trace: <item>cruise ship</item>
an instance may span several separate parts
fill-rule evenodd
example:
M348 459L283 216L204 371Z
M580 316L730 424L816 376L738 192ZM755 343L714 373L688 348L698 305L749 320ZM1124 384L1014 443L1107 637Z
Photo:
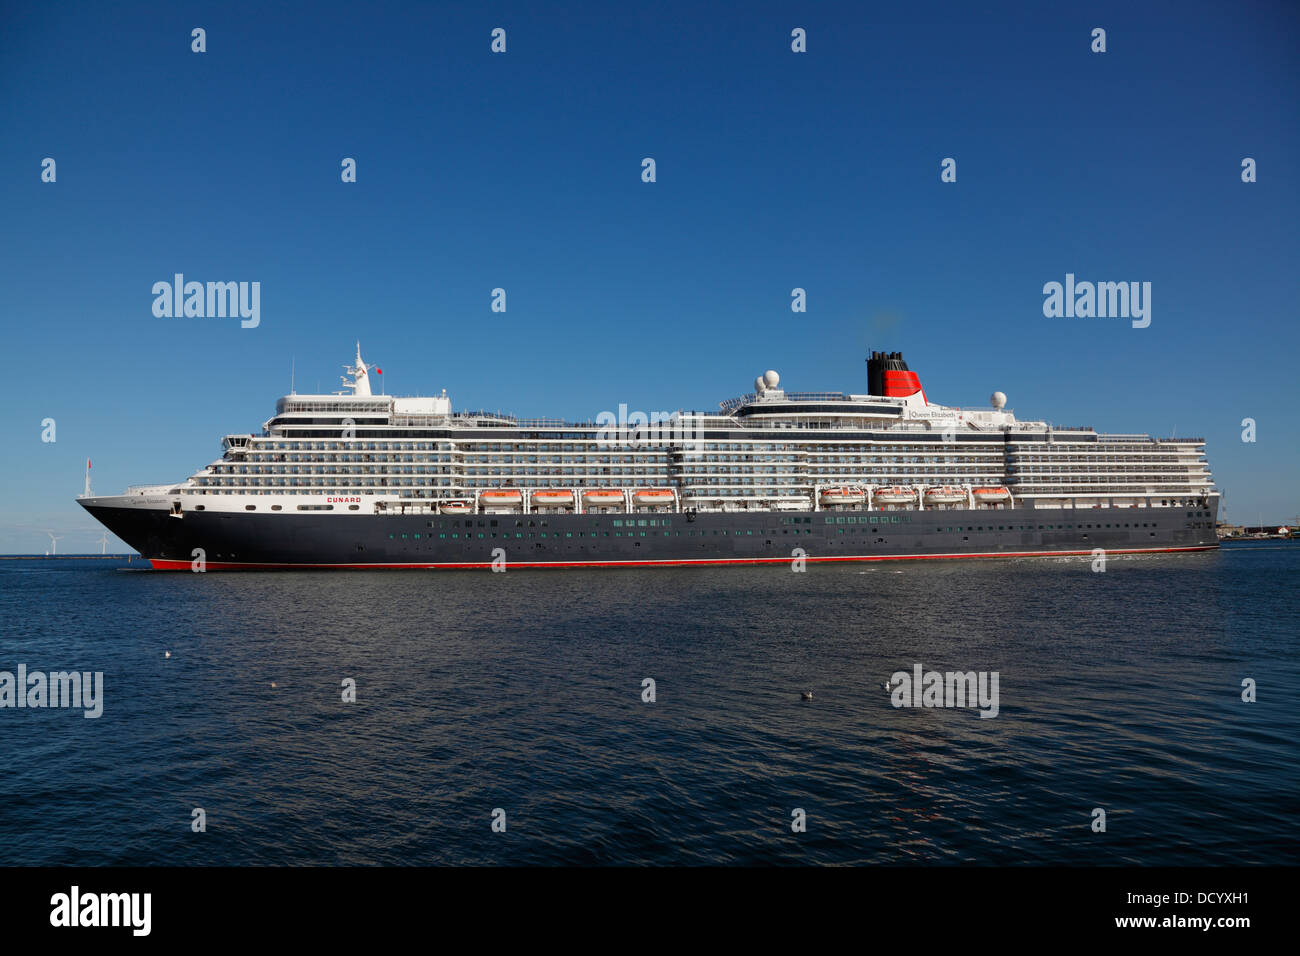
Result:
M453 411L450 398L375 395L359 343L339 393L284 395L259 433L226 435L221 457L181 482L131 488L117 496L93 496L89 482L78 504L160 570L237 570L309 568L569 568L989 558L1214 550L1218 500L1201 438L1156 438L1018 420L997 391L986 408L934 405L900 353L872 352L864 394L784 391L776 371L762 373L748 394L721 402L717 410L646 414L608 411L587 422L521 418L498 413Z

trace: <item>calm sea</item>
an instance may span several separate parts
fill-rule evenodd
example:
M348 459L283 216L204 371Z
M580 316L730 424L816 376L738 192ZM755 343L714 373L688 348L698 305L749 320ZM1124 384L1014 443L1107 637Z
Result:
M570 571L168 574L129 569L125 561L0 560L0 669L103 671L103 716L85 720L80 710L0 709L0 864L620 864L981 863L1186 865L1295 862L1300 794L1297 635L1300 544L1264 541L1197 555L1112 557L1102 574L1080 559L893 563L827 567ZM918 663L928 669L999 672L999 715L982 720L975 708L893 708L883 683ZM193 809L204 808L207 832L191 832ZM1257 682L1257 702L1242 702L1244 678ZM1106 810L1106 832L1092 831L1094 807ZM806 814L806 833L791 832L796 809ZM655 702L642 701L644 678L654 679ZM355 680L356 702L342 702L346 679ZM492 830L496 809L504 811L505 833Z

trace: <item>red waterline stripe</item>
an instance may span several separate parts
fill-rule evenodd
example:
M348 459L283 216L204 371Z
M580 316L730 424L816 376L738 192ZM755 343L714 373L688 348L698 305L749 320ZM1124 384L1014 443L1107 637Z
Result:
M527 568L629 567L789 563L797 559L792 557L779 557L638 560L617 561L558 561L542 562L506 561L508 567ZM206 562L207 570L263 570L317 568L356 570L379 569L468 569L492 567L492 561L480 562L338 564L320 563L268 563ZM830 556L807 556L801 560L809 562L864 562L894 560L923 560L977 558L1002 558L1064 556L1092 556L1093 550L1077 551L1044 551L977 553L953 553L922 555ZM1105 554L1163 553L1218 550L1217 545L1172 548L1105 549ZM149 559L154 570L191 571L192 562L180 560Z

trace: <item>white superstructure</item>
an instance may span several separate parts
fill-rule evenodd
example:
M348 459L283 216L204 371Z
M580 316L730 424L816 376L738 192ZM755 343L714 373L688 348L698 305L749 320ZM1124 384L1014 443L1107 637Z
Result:
M909 394L786 393L775 370L757 377L754 392L722 403L718 412L679 411L664 421L614 429L598 420L578 423L476 412L454 412L448 395L408 398L374 394L359 345L340 394L283 396L260 433L227 435L222 457L178 484L135 488L99 503L189 511L385 513L551 511L745 511L1034 507L1179 507L1215 494L1202 439L1099 434L1089 428L1056 428L1042 421L1018 421L998 391L987 408L967 409L930 404L912 373L896 372Z

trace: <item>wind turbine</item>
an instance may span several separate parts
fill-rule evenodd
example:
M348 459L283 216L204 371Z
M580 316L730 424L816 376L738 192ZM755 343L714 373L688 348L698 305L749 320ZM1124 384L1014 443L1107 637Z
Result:
M51 555L57 555L57 541L66 535L56 535L47 530L46 534L50 537L52 545Z
M102 537L101 544L101 555L106 555L107 531L105 530Z

